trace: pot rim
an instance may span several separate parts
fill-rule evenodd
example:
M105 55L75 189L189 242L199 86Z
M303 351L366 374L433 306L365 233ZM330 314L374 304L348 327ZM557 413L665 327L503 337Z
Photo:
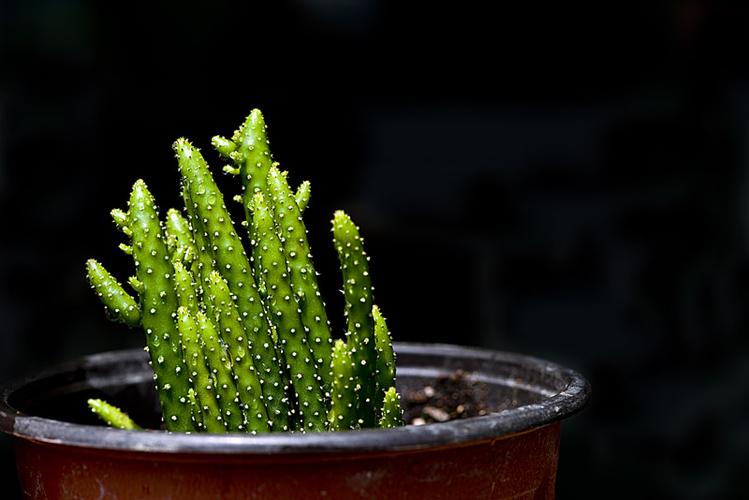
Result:
M395 342L396 354L478 359L487 362L507 362L540 373L552 374L562 382L564 388L556 394L546 396L542 401L476 417L418 426L409 425L398 428L300 434L273 433L254 436L238 434L191 434L149 430L127 431L100 426L78 424L24 414L8 403L14 392L33 382L83 366L100 365L121 357L143 355L140 349L113 351L90 355L4 384L0 392L0 431L22 439L45 443L106 450L175 454L181 453L202 454L287 454L415 450L461 444L498 438L550 424L572 415L584 407L590 395L590 384L579 372L539 358L507 352L445 344L404 343Z

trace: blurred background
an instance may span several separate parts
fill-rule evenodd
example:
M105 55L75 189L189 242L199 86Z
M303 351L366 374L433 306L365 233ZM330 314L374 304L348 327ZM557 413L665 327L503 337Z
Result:
M121 237L109 222L109 209L124 206L133 180L144 177L164 209L179 204L176 164L169 145L182 134L201 146L216 170L222 165L209 147L212 134L229 135L254 106L265 111L275 158L290 170L292 184L311 179L314 194L306 217L324 292L332 311L343 309L328 222L334 209L345 208L360 223L367 240L378 298L397 340L458 343L528 353L560 362L587 374L595 391L589 407L564 425L558 483L559 498L740 498L749 490L749 294L749 8L717 2L678 0L578 7L565 2L550 7L529 1L488 12L482 3L426 4L372 0L306 0L191 6L184 2L119 3L76 0L5 1L0 2L0 373L4 379L88 353L142 345L141 333L108 322L84 278L83 261L95 256L123 279L131 272L131 261L115 248ZM15 480L10 441L0 439L0 474L7 485ZM235 182L221 177L226 193L237 191ZM339 314L332 313L337 334L343 330Z

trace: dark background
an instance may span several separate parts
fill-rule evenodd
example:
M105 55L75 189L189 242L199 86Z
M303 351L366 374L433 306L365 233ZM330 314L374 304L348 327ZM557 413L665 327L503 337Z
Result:
M333 320L342 308L335 255L328 236L331 211L345 207L361 225L368 242L378 299L398 340L448 342L519 351L553 359L586 373L595 389L590 407L564 425L558 485L559 498L739 498L749 492L749 317L749 206L749 10L719 2L658 1L594 7L526 2L487 12L484 3L416 4L368 0L305 0L227 5L211 1L198 8L176 1L146 3L28 0L0 5L0 377L9 377L88 353L142 345L141 334L108 322L82 276L85 258L97 257L124 279L132 263L115 248L120 237L109 221L109 209L124 206L133 180L144 177L164 208L178 203L176 163L169 144L183 134L201 146L216 170L221 164L208 145L212 134L230 134L253 106L264 110L276 159L289 169L292 183L310 178L314 190L306 221ZM1 440L3 485L15 480L9 441ZM227 194L236 190L236 183L222 178Z

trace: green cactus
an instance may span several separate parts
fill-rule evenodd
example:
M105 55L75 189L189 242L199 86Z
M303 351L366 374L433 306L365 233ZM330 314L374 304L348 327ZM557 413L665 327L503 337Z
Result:
M100 399L88 399L87 403L92 412L102 419L108 425L115 428L127 430L141 430L141 427L136 424L128 415L118 408Z
M375 344L377 353L376 368L378 391L377 399L382 400L387 390L391 387L395 386L395 355L393 350L391 337L385 319L382 315L377 305L372 306L372 314L375 324Z
M257 238L254 256L268 291L267 302L269 310L276 324L279 341L289 373L298 407L299 414L305 430L321 431L325 429L325 418L327 413L324 406L323 393L315 368L313 358L300 315L297 301L291 287L286 258L283 253L282 244L277 234L271 213L262 193L256 192L253 201L253 231Z
M119 247L135 261L136 274L127 280L138 297L129 294L103 266L91 258L86 264L88 279L111 317L131 327L142 326L167 431L243 432L332 431L403 425L399 397L395 391L395 361L389 331L378 308L374 306L367 258L358 229L345 212L335 212L333 223L334 242L343 276L347 341L338 338L333 345L328 316L319 289L302 216L310 200L310 183L304 180L294 192L271 158L263 115L254 109L230 140L216 135L212 142L215 149L232 162L223 171L242 176L242 197L252 257L250 259L202 153L183 138L172 145L178 160L185 212L171 208L161 222L153 197L142 180L135 182L127 211L115 209L110 212L116 227L130 240ZM96 413L123 428L137 428L125 415L103 402L89 403Z
M400 396L396 391L395 387L390 387L385 393L384 399L380 413L382 415L379 421L379 428L394 428L403 425L402 418L402 410L400 404Z
M247 339L252 345L253 362L262 378L263 395L273 401L282 402L286 401L285 390L286 384L279 370L272 325L266 314L247 255L232 222L223 198L200 152L184 139L178 139L174 145L183 179L183 188L192 205L188 212L195 227L194 232L201 233L208 251L212 253L215 268L226 280L239 312ZM282 412L274 417L275 423L279 428L289 427Z
M331 382L330 369L331 336L325 307L320 294L305 227L300 210L290 190L286 179L274 166L269 169L267 187L272 197L276 228L283 243L283 248L290 273L290 281L301 312L301 318L306 336L322 381L327 386Z
M262 388L264 381L264 374L256 369L253 362L251 345L255 342L248 338L243 328L237 307L232 299L227 283L219 273L215 271L210 274L208 285L208 297L211 302L222 332L221 337L230 355L239 391L239 398L244 405L247 418L247 428L251 433L267 432L274 423L269 417L263 395ZM278 413L273 413L274 417L283 420L283 415L288 413L282 401L277 401Z
M191 314L196 314L199 309L199 300L192 274L184 266L179 260L173 261L174 273L174 286L178 299L178 306L186 308Z
M353 359L346 343L339 338L335 342L332 352L331 370L332 374L332 379L329 392L331 400L328 418L330 430L336 431L353 429L356 425L356 387L357 381Z
M205 429L203 419L202 410L198 401L196 393L192 386L188 391L188 399L190 407L192 418L193 424L196 429L201 430Z
M207 328L211 328L209 320L202 312L197 312L194 316L186 307L180 307L177 312L177 321L185 356L185 362L189 371L189 376L194 390L195 398L200 406L202 415L200 419L205 430L212 433L225 433L227 429L220 409L214 380L206 362L202 341L202 332Z
M225 168L225 171L240 175L242 180L242 190L243 204L245 208L247 222L251 220L250 212L254 194L265 191L267 174L272 164L272 158L267 137L267 127L263 116L260 110L254 108L244 122L234 133L230 140L220 136L215 136L212 140L213 147L223 156L231 159L236 167Z
M212 376L216 389L216 395L226 427L229 432L242 432L246 429L245 414L241 406L239 395L232 366L217 328L218 323L214 324L205 314L199 311L197 314L201 344L205 358L205 362ZM243 377L237 377L236 381L243 382Z
M334 243L339 257L343 279L343 288L345 300L345 313L347 320L347 337L356 367L360 388L357 394L359 414L363 428L375 426L375 411L373 403L376 399L377 386L376 371L376 350L372 312L373 303L371 281L368 270L368 258L363 247L363 242L357 227L346 213L340 210L335 212L333 222Z
M178 331L173 318L177 309L177 297L172 282L173 266L168 254L154 199L141 179L134 184L129 204L128 227L132 232L132 245L138 282L142 283L143 291L140 295L142 314L141 322L147 337L147 347L149 352L167 429L175 431L194 431L187 397L189 386L183 363Z
M87 268L87 274L89 281L104 304L107 311L113 319L121 322L130 327L140 326L141 315L140 307L133 297L128 294L117 281L100 263L93 259L89 259L86 264Z
M177 209L169 209L166 216L165 229L167 237L167 247L171 255L177 253L181 253L182 260L186 262L192 262L195 257L195 251L193 238L188 222Z
M206 238L207 234L203 226L200 216L196 213L195 204L192 202L186 182L182 182L182 195L188 220L187 224L192 231L193 248L196 257L190 265L194 278L201 289L207 280L210 273L214 268L215 261L210 251L209 245ZM179 254L179 259L185 254L189 256L190 251L188 250ZM167 232L171 226L167 223Z
M294 197L295 201L300 213L304 212L309 202L311 194L311 183L305 179L298 187L295 193Z

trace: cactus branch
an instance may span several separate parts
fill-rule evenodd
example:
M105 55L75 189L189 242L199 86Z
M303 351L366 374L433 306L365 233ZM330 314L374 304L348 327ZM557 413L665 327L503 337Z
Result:
M403 425L402 410L400 404L400 396L396 391L395 387L390 387L385 393L381 411L382 416L379 421L379 428L395 428Z
M246 429L245 420L245 415L240 406L239 394L235 382L231 364L221 342L216 325L200 310L197 314L198 332L206 364L212 376L216 391L216 396L227 431L232 432L242 432Z
M341 267L345 300L345 313L347 317L347 331L348 341L356 366L361 388L357 396L360 416L363 420L362 427L373 427L376 423L373 401L375 401L377 384L375 375L376 367L376 352L372 311L373 302L371 281L368 270L368 261L358 229L348 215L342 211L335 211L333 222L334 241Z
M119 283L100 263L93 259L89 259L86 264L88 280L102 301L108 313L116 320L130 327L135 327L140 325L141 315L140 307L133 297L126 292Z
M295 193L294 198L297 206L301 214L305 211L310 199L311 193L311 184L308 180L304 180L298 187Z
M215 271L210 274L208 284L208 296L219 322L221 336L231 358L237 383L239 398L245 407L247 419L247 430L253 433L268 432L273 422L267 414L262 388L263 384L267 384L266 374L257 370L253 362L252 355L253 342L248 338L243 328L238 311L230 293L227 283L219 273ZM283 415L287 413L283 407L283 397L278 402L278 417L283 426Z
M207 431L213 433L221 433L226 432L226 427L220 410L213 379L209 370L206 365L199 330L206 327L207 319L201 312L197 313L198 320L184 307L179 307L177 314L177 320L186 362L193 388L202 410L202 423Z
M141 430L141 427L136 424L127 414L118 408L100 399L88 399L87 403L92 412L94 413L111 427L127 430Z
M132 232L128 226L127 215L123 210L119 209L113 209L110 213L112 217L113 221L119 230L123 232L126 236L130 237L132 236Z
M175 431L189 431L194 430L187 398L189 386L183 363L178 331L173 319L177 309L177 298L172 282L173 267L169 258L154 199L141 179L134 184L129 204L128 225L133 231L132 240L137 277L142 284L141 304L143 313L141 322L146 334L148 348L167 429Z
M268 292L267 304L277 326L277 332L291 380L305 431L320 431L325 429L326 415L323 399L323 392L316 373L311 351L307 343L303 325L299 314L297 301L290 285L286 260L280 240L276 233L272 217L262 193L256 193L253 202L253 231L258 239L255 248L255 258L266 284Z
M395 386L395 354L393 349L391 337L385 319L382 315L377 305L372 306L372 314L375 324L375 344L377 353L376 370L378 389L377 401L383 399L388 388Z
M328 386L330 382L330 354L332 345L328 319L318 286L315 269L312 260L304 223L299 209L291 193L286 179L274 166L269 171L267 185L271 194L277 227L283 243L283 249L290 273L290 281L301 312L301 318L308 343L313 354L316 366L324 384Z
M174 273L174 286L178 299L178 303L180 307L185 307L192 314L196 314L199 309L199 300L192 274L186 269L182 263L178 261L173 261Z
M356 396L355 392L357 382L354 363L347 345L343 340L339 339L335 341L332 353L331 369L332 375L332 381L330 387L330 394L331 404L328 416L330 430L334 431L349 430L354 428L356 424Z
M167 211L165 226L165 230L167 238L167 247L171 255L181 252L185 258L183 261L191 262L195 252L193 237L188 222L180 212L175 209L171 209Z
M222 136L217 135L212 138L211 142L214 148L221 156L225 158L229 158L231 153L233 153L237 148L236 144L230 140Z
M273 327L267 316L252 273L252 269L239 237L235 230L221 193L218 189L205 161L197 150L186 140L180 139L174 144L183 178L183 189L191 207L190 213L195 232L201 233L215 261L214 266L226 281L237 308L247 340L256 348L253 352L259 371L264 374L263 395L277 401L285 400L284 389L285 385L277 367ZM275 415L275 424L280 428L287 426L283 415ZM202 279L206 280L209 274L205 274Z

